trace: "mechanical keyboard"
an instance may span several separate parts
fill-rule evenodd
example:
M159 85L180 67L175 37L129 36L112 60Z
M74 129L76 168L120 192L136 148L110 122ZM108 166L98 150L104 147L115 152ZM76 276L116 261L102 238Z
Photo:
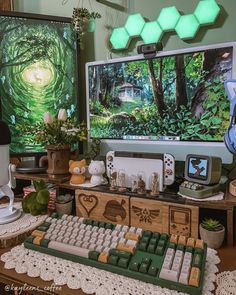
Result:
M174 235L169 236L168 234L149 231L124 225L107 223L68 215L63 215L60 219L55 213L31 233L24 243L24 247L73 261L92 266L143 281L194 295L198 295L202 294L205 264L207 248L206 244L201 240Z

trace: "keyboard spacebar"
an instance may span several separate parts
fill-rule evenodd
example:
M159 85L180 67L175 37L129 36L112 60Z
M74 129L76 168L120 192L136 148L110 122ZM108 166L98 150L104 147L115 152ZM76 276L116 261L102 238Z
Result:
M83 257L88 258L88 255L90 250L88 249L83 248L67 244L58 242L56 241L50 241L48 244L48 248L52 249L66 253L72 254L74 255Z

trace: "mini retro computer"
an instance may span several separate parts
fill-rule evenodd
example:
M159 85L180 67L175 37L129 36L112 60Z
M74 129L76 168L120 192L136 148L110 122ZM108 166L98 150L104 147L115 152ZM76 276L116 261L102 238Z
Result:
M205 198L213 195L219 193L219 181L221 177L221 168L222 162L221 158L202 155L196 155L190 154L186 156L185 169L185 177L186 181L183 182L180 187L179 192L181 194L196 198Z

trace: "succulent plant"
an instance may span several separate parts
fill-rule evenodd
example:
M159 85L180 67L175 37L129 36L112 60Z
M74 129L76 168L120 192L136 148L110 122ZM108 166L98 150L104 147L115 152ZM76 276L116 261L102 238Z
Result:
M217 220L216 220L209 218L210 219L205 218L201 223L202 227L207 230L212 231L219 231L223 229L224 228L222 224Z

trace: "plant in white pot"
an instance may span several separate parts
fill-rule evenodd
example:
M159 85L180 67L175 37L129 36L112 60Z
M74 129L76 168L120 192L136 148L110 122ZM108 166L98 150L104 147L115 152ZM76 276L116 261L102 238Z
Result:
M210 219L212 218L207 219L207 218L203 220L200 225L200 236L203 241L207 244L209 248L217 249L220 248L224 240L225 234L225 228L218 220Z

